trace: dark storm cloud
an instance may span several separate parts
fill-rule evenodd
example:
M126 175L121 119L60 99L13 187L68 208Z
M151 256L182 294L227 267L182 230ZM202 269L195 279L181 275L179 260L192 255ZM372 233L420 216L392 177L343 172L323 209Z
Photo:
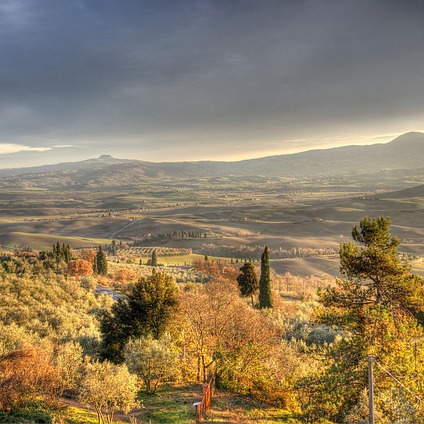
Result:
M178 151L190 158L205 158L209 152L227 157L242 149L253 154L289 149L298 145L289 140L299 139L307 146L326 135L335 139L342 136L344 131L360 135L403 131L406 123L421 122L424 112L423 97L424 91L423 2L345 0L255 0L144 1L80 0L3 0L0 4L0 142L32 148L51 148L43 157L63 155L63 150L56 151L55 145L71 144L72 154L122 151L122 157L147 151L150 159L180 159Z

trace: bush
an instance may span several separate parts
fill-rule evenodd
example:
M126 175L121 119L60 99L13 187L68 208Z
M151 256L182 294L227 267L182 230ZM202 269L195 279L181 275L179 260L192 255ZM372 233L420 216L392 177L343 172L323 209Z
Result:
M45 399L52 401L56 400L59 392L59 377L56 371L42 351L32 348L28 348L23 350L14 351L0 357L0 375L2 382L0 389L0 410L6 410L23 408L36 400L41 396Z
M51 413L47 411L35 410L26 410L14 411L7 413L0 413L0 423L5 423L34 424L52 424L56 421L54 417Z

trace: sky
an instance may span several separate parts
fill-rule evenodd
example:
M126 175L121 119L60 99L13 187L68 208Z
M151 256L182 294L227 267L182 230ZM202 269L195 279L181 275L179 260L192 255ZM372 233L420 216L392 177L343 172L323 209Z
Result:
M424 1L371 0L0 0L0 168L16 167L85 159L103 154L150 161L235 160L345 145L387 142L404 132L424 130Z

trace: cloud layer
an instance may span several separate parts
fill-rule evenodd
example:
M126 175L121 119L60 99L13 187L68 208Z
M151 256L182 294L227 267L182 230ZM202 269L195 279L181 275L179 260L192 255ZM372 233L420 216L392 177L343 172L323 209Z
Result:
M256 156L315 147L363 142L381 134L393 135L406 131L423 129L424 105L424 52L422 48L423 3L417 1L319 0L180 0L130 0L123 2L108 0L5 0L0 5L0 94L0 154L14 145L26 146L31 150L44 149L44 155L34 155L36 161L60 161L62 152L47 148L56 145L73 145L66 151L77 159L103 153L152 160L214 159ZM15 161L30 160L28 153L25 158L16 156Z

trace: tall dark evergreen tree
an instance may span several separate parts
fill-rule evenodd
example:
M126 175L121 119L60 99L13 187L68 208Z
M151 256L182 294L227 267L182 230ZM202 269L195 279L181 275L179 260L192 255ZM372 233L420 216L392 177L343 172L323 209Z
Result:
M133 336L135 329L131 324L131 315L127 302L121 299L113 304L110 312L104 311L100 317L100 331L102 335L100 349L100 354L101 358L118 364L124 362L123 350L129 339Z
M135 284L126 301L119 301L113 305L111 313L103 313L100 329L102 334L101 353L102 358L118 363L123 362L123 356L122 352L125 345L130 338L150 335L157 339L165 332L175 313L178 303L178 287L171 276L160 272L156 272L150 277L144 278Z
M151 265L152 267L156 267L157 265L157 255L156 250L153 250L151 260Z
M267 246L266 246L263 253L261 257L261 272L259 286L259 304L260 308L272 308L273 304L271 285L270 267L269 256L269 251Z
M100 275L106 275L108 270L107 259L106 255L102 247L100 245L98 248L97 254L95 258L95 267L92 268Z
M55 249L53 245L53 255L57 265L58 267L59 261L60 263L62 253L61 248L59 241L57 241L56 243L56 247Z
M112 240L111 245L111 255L116 256L117 251L115 250L117 250L116 245L116 240Z
M70 262L72 258L71 251L69 244L64 244L63 242L61 246L58 240L54 245L53 243L51 257L56 261L57 265L62 261L64 261L68 264Z
M130 295L128 297L128 305L130 309L133 322L138 324L140 328L140 333L150 334L157 339L163 334L173 315L177 304L178 287L171 276L162 272L157 272L150 277L141 280L135 284Z
M246 262L240 269L241 273L237 278L238 285L242 296L246 297L250 296L253 307L254 303L254 299L253 298L259 287L258 279L253 266L250 262Z
M63 245L63 257L65 261L67 264L72 260L72 256L70 246L69 244L65 244L67 245Z

